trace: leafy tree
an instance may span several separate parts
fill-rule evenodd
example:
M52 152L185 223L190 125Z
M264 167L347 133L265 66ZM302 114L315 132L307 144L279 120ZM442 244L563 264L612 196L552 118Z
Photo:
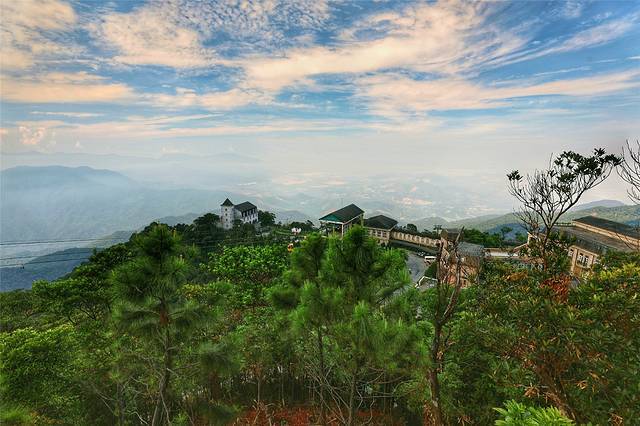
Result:
M273 213L266 211L259 210L258 213L258 220L262 228L263 227L267 227L274 226L275 224L276 215Z
M640 307L636 296L640 290L640 264L627 263L620 267L603 266L602 272L596 272L578 287L571 287L571 280L562 276L549 278L535 271L511 271L502 267L488 269L485 283L478 290L478 306L473 308L485 318L485 329L490 341L487 346L503 360L497 371L503 382L520 389L527 396L551 402L570 418L577 421L590 420L599 423L623 419L637 418L640 402L634 389L640 386L640 378L627 372L640 368L637 357L640 339L638 319L634 314Z
M216 281L225 281L232 284L232 305L239 306L266 305L266 290L272 285L274 280L282 275L286 267L287 261L287 253L285 244L269 244L256 246L241 245L224 247L220 252L211 254L208 263L203 267Z
M7 333L0 334L0 395L3 403L12 405L15 416L22 419L21 411L24 415L24 410L16 410L19 406L51 421L74 423L79 421L78 413L79 407L74 379L75 369L74 362L77 346L73 328L67 325L63 325L48 330L38 331L32 328L26 328Z
M5 332L9 332L19 328L34 327L36 329L42 320L41 315L39 315L39 307L38 300L31 291L25 290L15 290L7 292L0 292L0 331Z
M409 223L406 225L406 229L411 232L418 232L417 226L413 224Z
M187 255L179 237L165 225L155 225L146 232L135 237L133 241L136 256L130 261L116 269L112 278L121 301L116 314L116 319L121 328L138 337L159 352L160 363L153 362L159 377L158 389L155 397L155 406L151 420L152 425L171 422L170 388L175 356L179 340L184 338L194 331L204 315L202 305L186 299L180 290L185 283L185 275L189 266L185 257Z
M464 236L464 241L470 243L483 245L485 247L502 247L504 244L504 238L499 234L491 234L474 229L465 229Z

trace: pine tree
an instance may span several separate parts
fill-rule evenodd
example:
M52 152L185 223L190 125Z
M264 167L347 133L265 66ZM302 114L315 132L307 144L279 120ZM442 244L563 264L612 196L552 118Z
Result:
M120 301L115 317L116 321L120 327L158 350L160 359L156 366L159 380L151 424L156 425L170 422L171 416L170 385L175 354L178 349L179 340L183 339L196 329L198 324L205 320L204 307L193 300L186 299L180 290L185 283L185 275L188 269L188 264L184 258L187 254L179 236L165 225L155 225L133 239L136 252L134 259L115 270L112 279L117 289Z

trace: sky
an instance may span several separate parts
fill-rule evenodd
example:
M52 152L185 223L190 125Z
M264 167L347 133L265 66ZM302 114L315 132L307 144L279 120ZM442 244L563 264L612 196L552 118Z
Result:
M36 152L159 158L174 155L198 157L223 153L251 156L278 179L313 173L348 175L434 173L444 176L482 177L504 188L501 178L512 168L528 171L545 165L551 155L569 149L587 153L597 146L618 153L626 139L640 138L640 1L582 1L550 2L370 1L334 2L318 0L112 2L47 0L0 1L1 46L0 87L0 153ZM625 198L623 185L615 178L595 191L593 198Z

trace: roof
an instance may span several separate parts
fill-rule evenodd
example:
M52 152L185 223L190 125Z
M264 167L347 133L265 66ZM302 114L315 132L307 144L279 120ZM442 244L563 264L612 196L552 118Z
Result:
M456 228L446 228L448 229L443 229L441 233L441 237L447 240L447 241L454 242L457 240L458 236L460 233L460 229Z
M576 222L595 227L611 232L633 238L637 239L640 238L640 232L632 227L628 225L593 216L587 216L581 218L575 219L574 222Z
M220 205L223 206L233 206L233 204L227 197L224 202Z
M484 255L484 248L482 245L464 242L460 242L458 245L458 253L463 256L468 256L482 258Z
M364 213L365 212L354 204L351 204L340 209L326 215L318 219L322 221L327 221L343 223L347 223L351 221Z
M239 204L234 207L237 211L244 212L250 210L258 208L253 204L247 201L244 202Z
M367 227L381 229L389 230L395 227L398 223L397 221L391 218L387 217L383 215L377 215L364 220L364 225Z
M557 229L562 233L574 239L573 244L579 247L592 252L600 254L603 254L609 250L614 250L626 252L632 251L632 249L619 238L607 236L593 231L575 226L562 226Z

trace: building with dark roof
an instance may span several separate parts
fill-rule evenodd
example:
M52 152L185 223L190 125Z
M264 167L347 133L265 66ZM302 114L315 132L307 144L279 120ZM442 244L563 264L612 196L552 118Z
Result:
M461 283L465 287L474 283L477 279L485 259L485 249L482 245L470 243L461 240L460 235L461 230L457 229L443 229L440 235L440 261L439 270L459 271ZM457 278L455 273L451 273L442 279L448 278L449 283L454 284Z
M575 276L579 277L589 270L594 264L599 262L600 257L610 251L630 252L640 250L640 230L628 225L592 216L587 216L573 220L571 224L558 227L558 231L572 240L572 244L567 251L570 258L570 272Z
M393 230L398 223L396 220L383 215L378 215L365 219L364 220L364 226L370 236L376 239L381 244L388 245Z
M330 232L339 233L342 237L348 230L348 229L354 225L363 223L364 211L354 204L351 204L340 209L330 213L324 216L319 219L321 226L325 231Z
M258 222L258 210L256 206L248 201L235 205L227 198L221 205L221 222L223 229L229 229L233 228L234 222L237 220L244 224L252 224L256 225Z

